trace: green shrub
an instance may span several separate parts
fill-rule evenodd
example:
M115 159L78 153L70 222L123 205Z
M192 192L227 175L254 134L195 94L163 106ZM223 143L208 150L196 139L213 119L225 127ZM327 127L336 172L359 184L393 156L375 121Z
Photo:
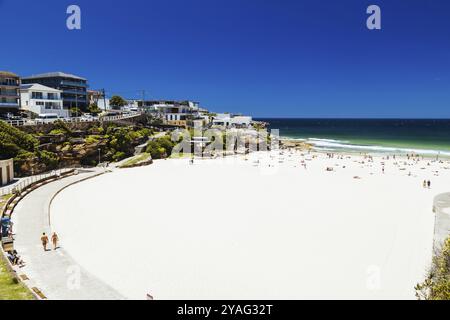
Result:
M103 127L100 127L94 126L88 129L88 133L91 135L100 135L104 133L104 131Z
M99 142L100 138L100 136L96 135L92 135L88 136L85 140L85 142L88 144L94 144Z
M122 160L126 158L126 154L124 152L118 151L120 152L116 152L113 156L113 161L118 161Z
M24 151L33 152L37 149L38 144L38 140L31 135L23 132L16 128L10 125L3 121L0 121L0 150L3 150L0 154L0 159L5 159L17 156L20 152Z
M59 160L57 155L54 153L50 152L43 150L45 151L40 151L38 156L39 156L40 163L41 162L45 164L48 170L54 169L57 168Z
M416 286L416 295L419 299L432 300L450 300L450 236L444 243L442 249L433 259L432 267L426 280L422 283Z
M170 137L166 136L165 137L161 137L153 140L148 143L146 151L148 153L150 153L153 159L160 159L165 158L170 156L175 145L175 144L171 139Z
M66 133L61 129L54 129L50 131L50 134L53 135L63 135Z
M92 115L96 115L102 113L102 109L101 109L95 104L91 105L88 108L89 113L94 114Z
M59 132L60 134L66 134L70 136L73 132L65 122L60 120L56 120L58 121L53 122L53 127L55 128L51 131L55 130L55 132Z

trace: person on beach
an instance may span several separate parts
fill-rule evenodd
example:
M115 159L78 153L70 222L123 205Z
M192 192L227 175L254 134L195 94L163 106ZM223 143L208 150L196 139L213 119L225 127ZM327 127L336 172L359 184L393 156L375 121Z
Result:
M58 236L55 231L52 236L52 241L54 250L58 249L57 248L57 245L59 240Z
M423 188L427 188L427 182L425 179L423 182Z
M10 261L13 265L18 266L21 268L25 266L25 264L24 262L18 254L16 250L12 250L14 251L8 251L7 256Z
M428 185L428 189L432 188L431 187L431 182L432 181L428 180L427 185Z
M49 240L46 234L44 232L41 238L41 241L45 252L46 250L47 252L47 245L49 241Z

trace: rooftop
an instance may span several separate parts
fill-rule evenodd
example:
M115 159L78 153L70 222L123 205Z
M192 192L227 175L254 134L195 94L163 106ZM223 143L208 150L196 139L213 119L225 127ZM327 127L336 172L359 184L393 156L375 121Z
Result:
M63 91L49 87L39 84L35 83L33 84L22 84L20 87L21 90L27 90L31 89L39 91L44 91L57 92L61 93Z
M71 74L69 74L61 72L49 72L51 73L46 73L33 75L28 77L26 77L22 78L27 80L31 79L45 78L58 77L69 78L87 81L87 79Z
M18 78L19 76L11 72L5 71L0 71L0 76L3 76L14 77Z

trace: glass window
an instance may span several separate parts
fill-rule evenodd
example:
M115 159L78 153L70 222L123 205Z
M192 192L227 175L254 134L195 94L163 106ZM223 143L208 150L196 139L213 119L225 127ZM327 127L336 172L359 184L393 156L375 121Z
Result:
M42 99L42 92L32 92L32 98L35 99Z

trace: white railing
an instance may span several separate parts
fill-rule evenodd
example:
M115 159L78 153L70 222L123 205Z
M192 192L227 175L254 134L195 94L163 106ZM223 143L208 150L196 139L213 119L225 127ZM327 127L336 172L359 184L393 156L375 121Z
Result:
M10 120L4 121L13 126L32 126L54 122L58 120L68 123L94 122L98 121L103 122L108 122L119 121L137 117L142 115L144 113L138 112L134 112L127 114L123 115L111 116L106 116L98 118L91 118L75 117L71 118L51 119L46 119L24 120Z
M67 172L68 172L74 169L67 168L65 169L61 169L55 170L51 172L45 173L24 178L20 179L19 181L8 186L2 187L0 187L0 197L3 196L15 193L16 192L20 192L32 184L39 181L55 176L60 176Z

